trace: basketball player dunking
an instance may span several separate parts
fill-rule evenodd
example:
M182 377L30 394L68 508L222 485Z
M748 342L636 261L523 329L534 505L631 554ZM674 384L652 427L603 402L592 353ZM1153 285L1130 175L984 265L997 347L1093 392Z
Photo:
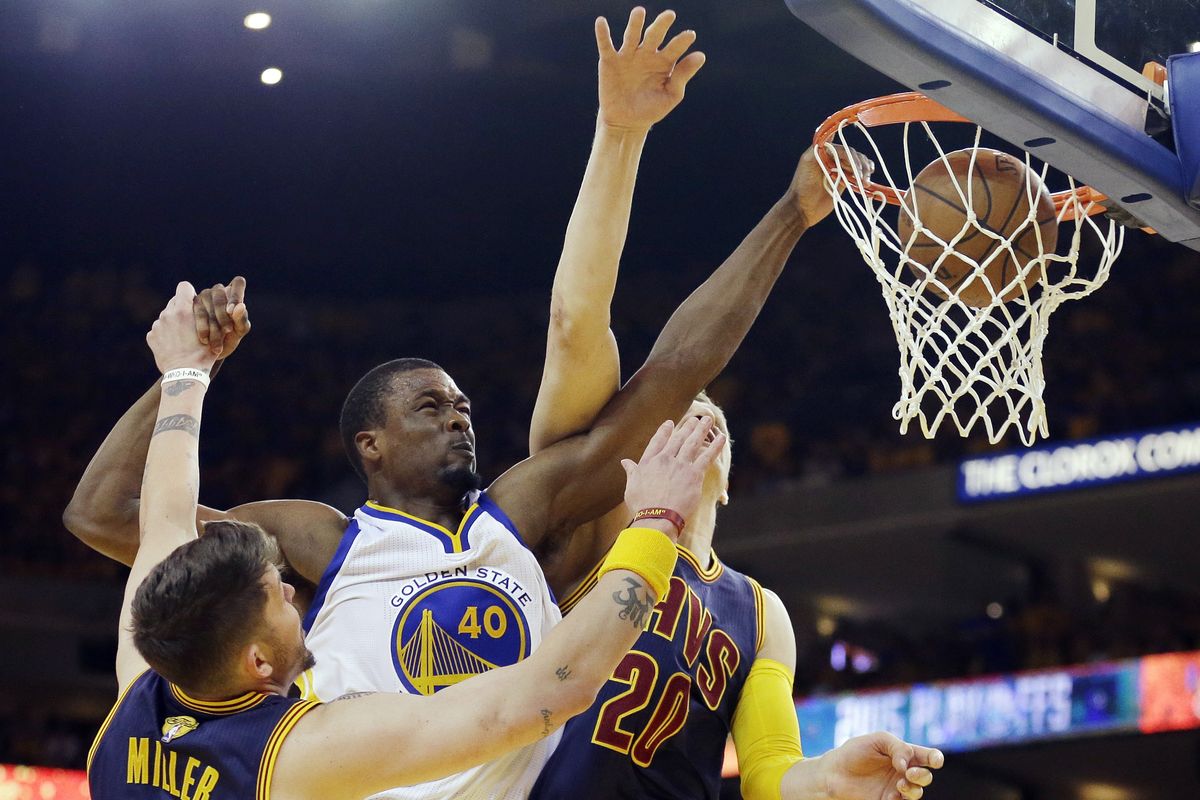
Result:
M257 523L277 539L291 568L316 589L304 623L319 666L303 680L307 698L328 699L361 690L426 694L493 668L523 660L560 618L530 547L550 557L573 530L620 503L623 477L617 461L638 453L664 417L683 416L698 391L720 372L752 324L798 238L817 217L811 209L826 197L820 174L801 168L786 193L730 257L672 316L643 367L614 398L587 431L567 438L510 469L481 494L474 468L474 436L468 399L440 367L415 359L395 360L370 371L350 392L342 413L342 431L351 460L367 484L369 501L349 519L325 505L303 501L265 501L221 511L200 507L198 520L233 519ZM119 420L86 472L64 517L69 529L101 551L128 563L137 549L138 486L153 423L155 396L149 393ZM643 127L666 114L682 97L683 84L701 65L699 55L683 56L692 37L676 37L659 50L671 18L661 16L642 33L643 11L634 10L621 50L601 46L602 74L626 87L601 96L629 96ZM389 792L388 797L524 797L555 743L549 737L509 756L443 782ZM248 329L243 281L235 281L231 298L221 286L195 307L199 329L227 357ZM609 132L603 109L596 144L605 153L629 156L630 140L619 131ZM611 167L594 160L588 173L600 185ZM585 248L606 236L568 236L567 248L575 241ZM596 205L597 215L611 220L613 214Z
M534 800L564 798L717 798L726 740L732 734L739 760L745 798L831 798L835 800L877 800L888 797L917 800L943 761L941 752L905 743L886 732L859 737L818 758L803 759L792 693L796 648L789 615L778 596L720 562L712 548L718 506L726 504L731 450L729 437L706 479L700 513L681 533L680 554L669 595L656 608L647 631L619 666L591 710L573 719L533 791ZM589 264L562 262L555 278L545 368L531 427L531 453L590 425L614 393L620 371L618 349L608 321L623 235L611 237L609 258ZM621 506L579 529L555 550L542 554L542 565L565 613L591 591L602 559L630 517L630 510ZM688 413L711 417L727 435L724 413L701 393ZM810 225L829 213L833 203L825 196L803 209ZM801 161L800 172L820 172L810 150Z

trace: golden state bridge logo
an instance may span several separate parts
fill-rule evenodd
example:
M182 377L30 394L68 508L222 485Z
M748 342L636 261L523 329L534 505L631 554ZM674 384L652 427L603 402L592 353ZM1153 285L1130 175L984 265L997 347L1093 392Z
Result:
M498 587L472 579L455 579L427 586L406 603L393 628L391 647L394 667L402 683L410 692L428 695L478 674L515 663L527 657L530 651L527 621L510 596Z

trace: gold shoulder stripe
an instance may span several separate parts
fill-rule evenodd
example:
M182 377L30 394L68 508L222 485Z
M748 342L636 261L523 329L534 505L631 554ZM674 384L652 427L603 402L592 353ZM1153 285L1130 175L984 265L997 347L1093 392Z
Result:
M88 752L86 762L86 770L90 773L90 767L101 740L122 703L134 685L150 672L149 667L137 675L121 692L99 729Z
M747 576L747 579L751 586L753 593L755 606L756 626L756 642L755 649L756 653L761 650L765 633L765 611L763 590L760 584L755 580Z
M696 556L689 550L681 545L677 544L677 548L681 557L688 562L701 580L707 583L711 583L717 580L724 571L724 567L714 551L710 551L711 563L710 567L706 570L702 568Z
M561 612L565 615L595 586L598 581L598 575L603 563L602 558L581 581L559 604Z
M262 703L269 695L257 692L250 692L238 697L222 701L205 701L190 697L178 686L170 683L170 688L173 698L184 706L192 710L211 715L229 715L250 709Z
M256 800L269 800L275 764L279 751L286 737L301 718L314 708L318 707L320 703L308 701L299 701L286 712L277 724L265 746L260 763L256 786Z

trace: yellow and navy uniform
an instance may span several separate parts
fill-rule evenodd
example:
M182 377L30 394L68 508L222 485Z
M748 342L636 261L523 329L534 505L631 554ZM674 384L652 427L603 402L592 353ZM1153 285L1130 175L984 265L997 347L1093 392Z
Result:
M221 702L201 701L191 697L150 669L129 684L103 723L87 757L88 779L92 800L161 800L168 797L196 800L269 800L275 760L284 740L296 723L318 703L255 692Z
M710 567L704 570L694 555L681 547L669 590L654 608L645 631L605 684L591 708L568 722L559 745L535 786L530 800L605 798L714 799L719 796L724 752L738 700L762 640L763 592L756 582L722 564L713 553ZM596 570L561 605L565 613L596 584Z

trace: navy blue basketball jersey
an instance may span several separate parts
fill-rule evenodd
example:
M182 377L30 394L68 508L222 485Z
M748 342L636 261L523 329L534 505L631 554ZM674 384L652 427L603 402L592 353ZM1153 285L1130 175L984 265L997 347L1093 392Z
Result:
M252 693L219 703L193 699L150 669L129 684L104 722L87 757L88 779L92 800L162 800L169 797L191 800L268 800L275 761L284 739L299 719L319 704L276 695Z
M724 754L736 704L762 641L763 592L755 581L723 565L714 554L710 568L704 571L693 554L681 547L668 594L654 607L647 628L601 690L592 708L567 722L561 741L533 789L532 800L650 798L664 800L718 798ZM596 584L598 567L562 604L564 614Z

